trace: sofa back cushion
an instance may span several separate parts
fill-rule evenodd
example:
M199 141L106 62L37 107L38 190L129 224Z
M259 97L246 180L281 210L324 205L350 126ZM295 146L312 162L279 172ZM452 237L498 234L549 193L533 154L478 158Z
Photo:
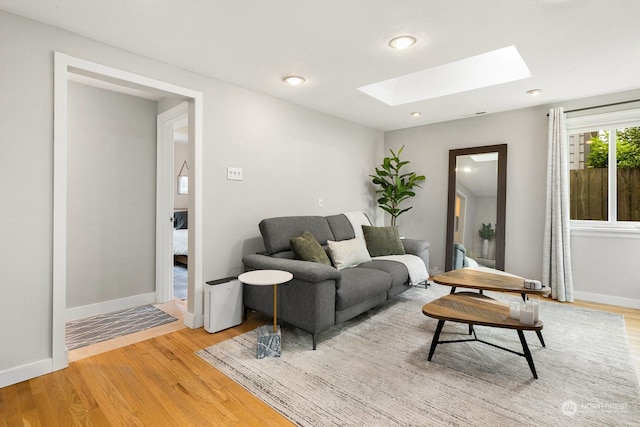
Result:
M279 217L263 219L259 224L259 228L262 235L266 251L270 255L284 251L291 251L290 239L301 235L306 231L311 233L321 245L326 245L328 240L336 240L330 228L326 218L321 216L291 216L289 217Z
M352 239L356 237L351 223L348 219L344 214L335 215L327 216L326 219L333 234L334 238L329 240L341 241L344 240Z

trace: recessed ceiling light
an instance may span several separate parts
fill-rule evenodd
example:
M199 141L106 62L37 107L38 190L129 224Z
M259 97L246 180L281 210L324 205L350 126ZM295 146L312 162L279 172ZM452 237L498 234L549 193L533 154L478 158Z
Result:
M415 37L408 35L399 36L395 37L388 42L389 46L396 49L405 49L410 47L414 45L417 41Z
M421 112L411 112L410 115L414 117L419 117L421 114Z
M532 96L536 96L540 94L542 91L542 89L531 89L533 90L528 90L526 93Z
M282 79L283 82L290 85L298 85L302 84L306 81L303 77L297 76L292 76L294 75L290 76L287 76Z

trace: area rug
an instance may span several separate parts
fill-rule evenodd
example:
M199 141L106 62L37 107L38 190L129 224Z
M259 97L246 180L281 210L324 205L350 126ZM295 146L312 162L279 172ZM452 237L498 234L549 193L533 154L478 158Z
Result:
M78 320L66 323L65 340L68 349L71 350L140 331L172 322L178 319L151 305L146 305L129 309Z
M175 264L173 267L173 297L183 300L187 299L188 270L186 266L182 264Z
M426 359L437 321L421 314L422 305L449 292L450 288L434 285L426 289L412 288L392 301L357 318L321 333L316 351L311 350L311 336L301 330L284 326L282 333L282 357L256 359L256 333L250 332L197 352L198 355L296 424L302 426L358 426L517 425L521 426L584 425L589 426L620 425L636 425L640 417L640 394L637 377L631 360L622 316L550 302L541 302L540 316L544 323L543 333L547 348L542 348L534 333L525 332L540 379L533 378L525 358L478 342L442 344L438 346L430 363ZM476 326L478 337L518 351L522 350L516 331ZM440 339L455 339L466 336L467 326L447 321ZM486 293L508 302L512 297L502 294Z

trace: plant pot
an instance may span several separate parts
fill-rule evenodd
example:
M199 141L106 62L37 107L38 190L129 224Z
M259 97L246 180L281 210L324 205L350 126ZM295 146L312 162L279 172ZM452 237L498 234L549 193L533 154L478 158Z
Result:
M482 248L482 258L488 259L489 249L489 243L488 239L484 239L483 241Z

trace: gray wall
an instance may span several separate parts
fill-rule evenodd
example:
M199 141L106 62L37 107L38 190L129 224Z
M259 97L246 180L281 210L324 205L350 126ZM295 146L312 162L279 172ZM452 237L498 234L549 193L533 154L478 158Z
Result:
M0 218L0 232L6 244L0 245L0 290L5 301L10 301L0 313L0 378L9 371L24 370L51 357L52 275L53 77L53 52L57 51L203 92L203 118L204 210L203 239L204 279L208 280L240 273L242 255L262 248L257 224L264 216L314 214L326 215L349 210L363 210L375 217L376 212L367 176L383 155L383 133L367 128L138 56L64 31L0 11L0 127L3 137L0 147L0 192L3 202ZM243 167L244 181L226 181L227 166ZM318 197L324 197L324 208L318 207Z
M419 190L412 210L400 217L399 224L403 235L431 240L431 267L439 266L442 271L444 264L447 202L448 149L508 143L506 227L506 270L515 274L531 278L540 278L542 274L542 250L545 211L548 113L549 106L535 107L385 133L385 149L396 149L405 144L404 156L412 161L410 167L428 177L423 190ZM595 232L572 232L571 241L574 284L577 298L630 306L640 307L640 272L637 267L636 257L640 252L640 234L637 230L625 233ZM623 100L640 99L640 90L560 103L566 110L608 104ZM631 107L627 105L597 110L601 112ZM594 113L593 109L579 114Z
M68 88L68 156L67 309L155 291L155 240L156 138L157 102L70 82Z
M427 179L423 190L418 191L413 209L398 219L405 236L417 236L431 241L431 266L444 269L447 199L448 153L451 149L508 143L507 185L506 262L506 269L512 273L529 277L540 277L541 252L544 215L547 122L544 109L539 108L488 115L385 133L385 147L395 149L405 144L404 154L411 162L411 168L425 174Z

